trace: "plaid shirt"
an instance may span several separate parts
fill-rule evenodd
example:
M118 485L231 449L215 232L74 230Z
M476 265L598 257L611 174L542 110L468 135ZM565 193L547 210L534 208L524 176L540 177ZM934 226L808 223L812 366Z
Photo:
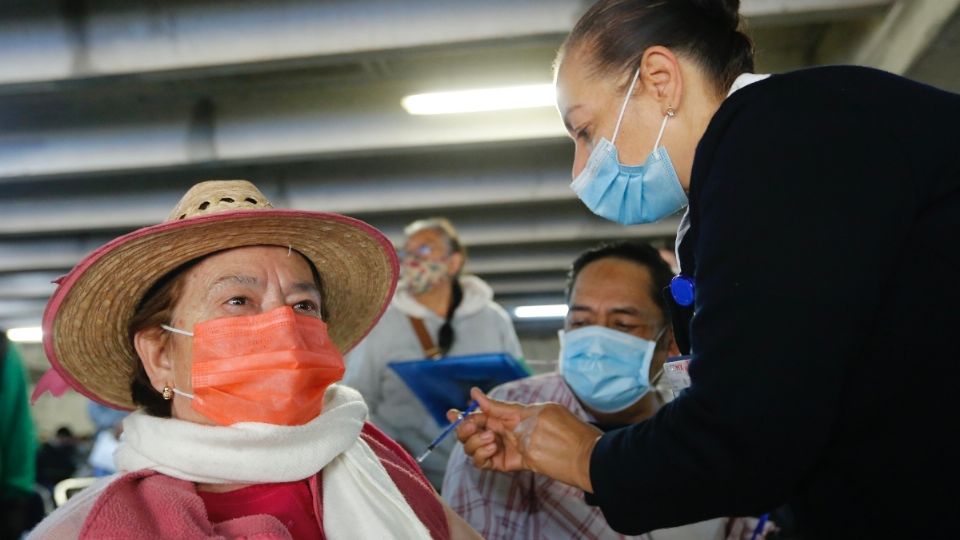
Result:
M582 539L587 540L640 538L648 540L674 539L709 540L724 538L725 520L719 519L638 536L624 536L610 528L599 509L586 504L582 490L528 471L502 473L475 468L458 443L450 458L443 484L442 495L445 501L483 536L489 540L552 539ZM593 417L585 412L559 373L551 373L514 381L496 388L488 394L495 399L524 403L555 402L566 407L583 421L594 421Z

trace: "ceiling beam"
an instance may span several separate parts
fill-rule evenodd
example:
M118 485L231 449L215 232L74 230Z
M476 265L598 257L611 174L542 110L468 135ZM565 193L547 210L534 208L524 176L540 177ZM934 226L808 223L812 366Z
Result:
M742 0L740 13L747 19L751 26L757 25L762 26L789 24L794 25L807 23L830 22L868 15L886 9L894 0Z
M332 0L321 2L302 0L277 0L267 3L250 0L157 3L144 0L128 0L119 4L80 3L85 9L57 9L51 4L25 2L17 9L8 9L0 21L0 84L23 84L126 74L212 69L249 64L297 62L390 50L437 47L542 36L562 36L570 30L587 3L580 0L424 0ZM858 10L890 4L889 0L743 0L741 13L758 22L805 16L828 20Z
M5 136L0 148L0 178L21 180L35 176L88 174L195 166L232 166L267 161L285 161L382 153L418 149L523 141L557 141L567 136L556 111L551 107L522 110L456 115L412 116L399 105L404 92L396 86L358 87L343 86L335 88L305 87L286 95L227 96L205 101L210 114L199 114L197 104L174 99L136 105L137 95L106 101L91 100L75 114L51 104L16 108L9 100L4 104Z
M53 281L61 276L62 272L27 272L11 274L0 274L0 299L13 300L46 299L53 293L56 287Z
M944 26L937 37L911 67L907 73L907 77L960 94L960 69L956 68L958 59L960 59L960 9L957 9L950 20Z
M21 183L6 190L6 198L0 200L0 236L5 236L131 229L157 223L163 220L189 186L201 178L250 178L277 207L342 213L379 220L383 216L433 214L519 203L537 205L574 202L576 197L569 187L569 147L562 143L544 146L507 149L490 152L454 152L416 156L368 158L350 161L325 162L294 165L258 166L246 171L196 169L190 173L159 175L146 179L133 176L118 176L111 180L78 178L51 183Z
M960 0L900 0L894 4L884 19L878 24L873 32L863 40L862 45L854 51L852 57L854 63L873 67L894 73L903 74L911 67L939 34L943 26L960 6Z
M267 3L250 0L175 2L149 2L145 0L130 0L111 4L85 3L98 9L57 10L29 5L24 13L9 12L0 23L0 83L18 83L173 70L198 69L237 64L300 60L396 49L417 48L515 38L534 35L566 33L582 8L582 0L483 0L409 0L402 2L387 0L277 0Z

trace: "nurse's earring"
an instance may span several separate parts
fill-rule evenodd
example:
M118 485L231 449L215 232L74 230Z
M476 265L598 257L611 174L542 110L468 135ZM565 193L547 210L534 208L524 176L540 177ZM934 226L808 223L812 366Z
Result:
M162 393L162 397L163 399L168 401L172 400L172 399L174 395L173 389L169 386L165 385L163 388Z
M656 150L660 147L661 143L665 130L668 120L674 117L676 113L675 109L672 107L668 107L664 115L656 140L654 144L652 152L656 152Z

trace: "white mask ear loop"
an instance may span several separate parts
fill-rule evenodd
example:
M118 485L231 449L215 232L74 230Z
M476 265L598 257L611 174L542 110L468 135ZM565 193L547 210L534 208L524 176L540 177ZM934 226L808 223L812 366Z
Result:
M159 325L165 330L174 333L190 337L193 337L194 333L175 328L165 324ZM171 387L173 393L190 399L194 399L194 395L184 392L180 390L175 387Z
M661 392L658 388L659 382L664 373L664 369L662 365L659 369L654 376L650 378L650 385L652 390L657 390L658 394ZM655 348L659 341L667 331L668 326L664 326L658 333L653 340Z
M656 345L666 332L668 328L669 327L665 325L657 334L652 341Z
M625 111L631 97L640 73L640 68L638 67L631 81L627 94L619 112L619 114L613 135L611 140L611 144L615 143L615 142L620 130Z
M164 324L159 325L165 330L174 333L182 335L189 337L193 337L195 335L191 332L190 332L172 327Z
M675 112L672 107L668 108L666 114L665 114L656 140L653 149L654 152L661 144L661 142L668 120L674 116Z

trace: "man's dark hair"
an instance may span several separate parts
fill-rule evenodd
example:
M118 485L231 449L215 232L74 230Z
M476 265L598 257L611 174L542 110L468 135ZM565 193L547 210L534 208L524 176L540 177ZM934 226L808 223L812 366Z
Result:
M634 241L623 241L614 243L604 244L581 253L573 262L569 271L566 287L566 299L569 304L571 298L572 290L581 271L592 262L608 258L616 258L636 263L647 268L651 276L651 286L650 295L665 317L669 320L666 302L661 294L662 290L668 286L674 275L670 267L657 250L648 244Z

